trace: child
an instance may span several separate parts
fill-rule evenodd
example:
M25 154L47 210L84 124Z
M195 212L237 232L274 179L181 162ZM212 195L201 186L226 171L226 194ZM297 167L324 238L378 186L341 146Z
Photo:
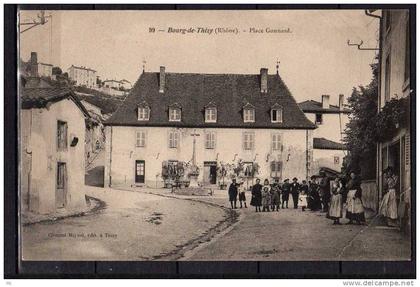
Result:
M263 212L270 212L271 198L271 192L270 194L271 187L270 187L268 179L265 179L264 181L264 185L262 188L262 198Z
M276 179L275 182L271 188L272 194L272 211L277 210L275 211L279 211L280 207L280 203L281 191L278 179Z
M239 191L239 198L240 208L242 208L242 202L244 203L244 207L247 208L246 201L246 197L245 195L246 189L244 185L244 181L242 181L240 182Z
M299 195L298 206L302 208L302 211L305 211L306 208L308 204L307 205L308 190L309 188L306 182L306 180L304 180L303 179L302 184L300 187L300 191Z

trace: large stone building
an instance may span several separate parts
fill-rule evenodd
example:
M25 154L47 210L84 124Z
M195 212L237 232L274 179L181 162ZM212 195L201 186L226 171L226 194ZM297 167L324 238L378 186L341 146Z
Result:
M408 106L411 95L410 84L410 19L408 10L383 10L380 31L381 35L380 74L380 84L378 101L379 111L383 109L393 99L398 100L399 104ZM395 134L390 138L379 143L377 155L378 157L378 173L377 180L381 191L383 190L383 171L386 167L391 166L399 176L399 188L397 191L398 201L406 203L405 207L411 208L411 169L410 148L411 144L410 133L410 124L407 126L399 125ZM407 216L411 213L399 210L400 215L406 213ZM379 197L381 197L381 192L379 192ZM404 206L400 204L400 209Z
M303 179L310 175L312 133L316 126L306 118L278 73L273 75L268 75L268 69L261 69L260 74L213 74L167 73L162 66L159 73L143 72L124 102L106 123L106 141L105 186L162 186L162 163L174 163L178 161L191 162L195 142L195 159L200 170L199 181L205 184L216 184L216 166L220 163L230 163L241 161L247 164L257 163L259 167L258 178L278 178L282 179L296 177Z
M60 210L77 210L82 209L86 206L85 195L83 188L84 184L85 166L84 162L85 120L90 115L71 90L65 87L41 85L41 79L37 77L30 77L25 80L25 87L21 87L20 136L20 147L21 169L20 180L21 210L44 214L54 213Z
M88 68L71 65L68 69L68 74L70 79L74 81L76 86L82 86L90 88L94 88L98 85L96 85L97 73L95 70Z
M308 119L314 123L317 127L313 134L313 170L316 172L323 168L331 169L340 173L343 162L343 159L346 155L346 148L343 142L344 132L349 120L350 110L344 106L344 95L338 95L338 105L333 105L331 104L329 95L322 95L321 102L310 100L299 103L299 106L305 114Z

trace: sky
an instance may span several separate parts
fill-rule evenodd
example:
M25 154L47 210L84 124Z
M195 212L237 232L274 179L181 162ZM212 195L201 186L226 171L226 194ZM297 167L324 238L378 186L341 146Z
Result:
M134 83L141 74L144 60L146 71L158 72L160 66L166 66L166 72L258 74L262 67L268 68L270 74L276 73L276 62L279 61L279 73L297 101L312 99L320 101L322 94L330 94L332 104L338 103L338 94L350 95L353 87L368 84L372 77L370 64L374 62L375 51L361 51L354 47L349 47L346 41L357 42L364 41L364 47L378 47L378 19L366 16L363 10L308 10L190 11L130 11L46 11L46 15L52 15L47 24L40 25L20 34L20 56L25 62L29 59L31 51L38 52L38 61L60 66L65 72L71 64L94 68L102 79L126 79ZM221 28L238 28L238 34L192 33L188 34L168 33L168 29L191 28L196 29L199 27L212 29ZM33 21L39 11L20 11L20 22ZM251 28L260 29L290 29L290 33L249 33ZM149 32L150 28L156 28L156 33Z

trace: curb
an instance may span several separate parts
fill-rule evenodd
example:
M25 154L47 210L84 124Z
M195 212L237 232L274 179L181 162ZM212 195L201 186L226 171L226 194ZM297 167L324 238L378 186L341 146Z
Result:
M78 217L96 214L100 212L102 210L106 208L106 203L100 199L96 198L86 195L86 199L91 200L89 201L94 201L97 203L92 209L75 213L66 215L59 216L51 218L42 219L30 222L22 223L21 226L28 226L39 223L44 223L48 222L52 223L65 219L69 218Z

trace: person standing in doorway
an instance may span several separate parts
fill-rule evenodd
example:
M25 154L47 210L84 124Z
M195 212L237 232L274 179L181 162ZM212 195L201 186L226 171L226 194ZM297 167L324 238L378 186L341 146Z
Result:
M270 187L268 179L264 179L264 184L262 188L262 198L263 212L268 212L270 211L271 199L271 187Z
M379 214L386 218L386 224L389 226L396 225L395 222L398 217L397 204L396 188L398 184L398 177L393 171L392 167L388 167L388 168L384 170L385 176L385 188L382 200L379 207Z
M251 202L250 201L251 206L255 206L256 210L256 212L261 212L262 198L262 186L260 183L260 179L256 179L256 184L252 186L251 195L252 195Z
M236 209L238 207L236 207L238 192L238 186L236 182L236 178L232 179L232 182L229 187L228 191L229 199L231 206L232 209Z
M289 179L285 179L283 184L282 187L282 209L284 208L284 204L286 204L286 208L288 208L288 204L290 191L290 186Z
M294 205L294 209L297 209L298 207L298 201L300 189L300 183L299 185L298 180L295 176L292 180L293 180L292 185L291 183L290 189L292 196Z

